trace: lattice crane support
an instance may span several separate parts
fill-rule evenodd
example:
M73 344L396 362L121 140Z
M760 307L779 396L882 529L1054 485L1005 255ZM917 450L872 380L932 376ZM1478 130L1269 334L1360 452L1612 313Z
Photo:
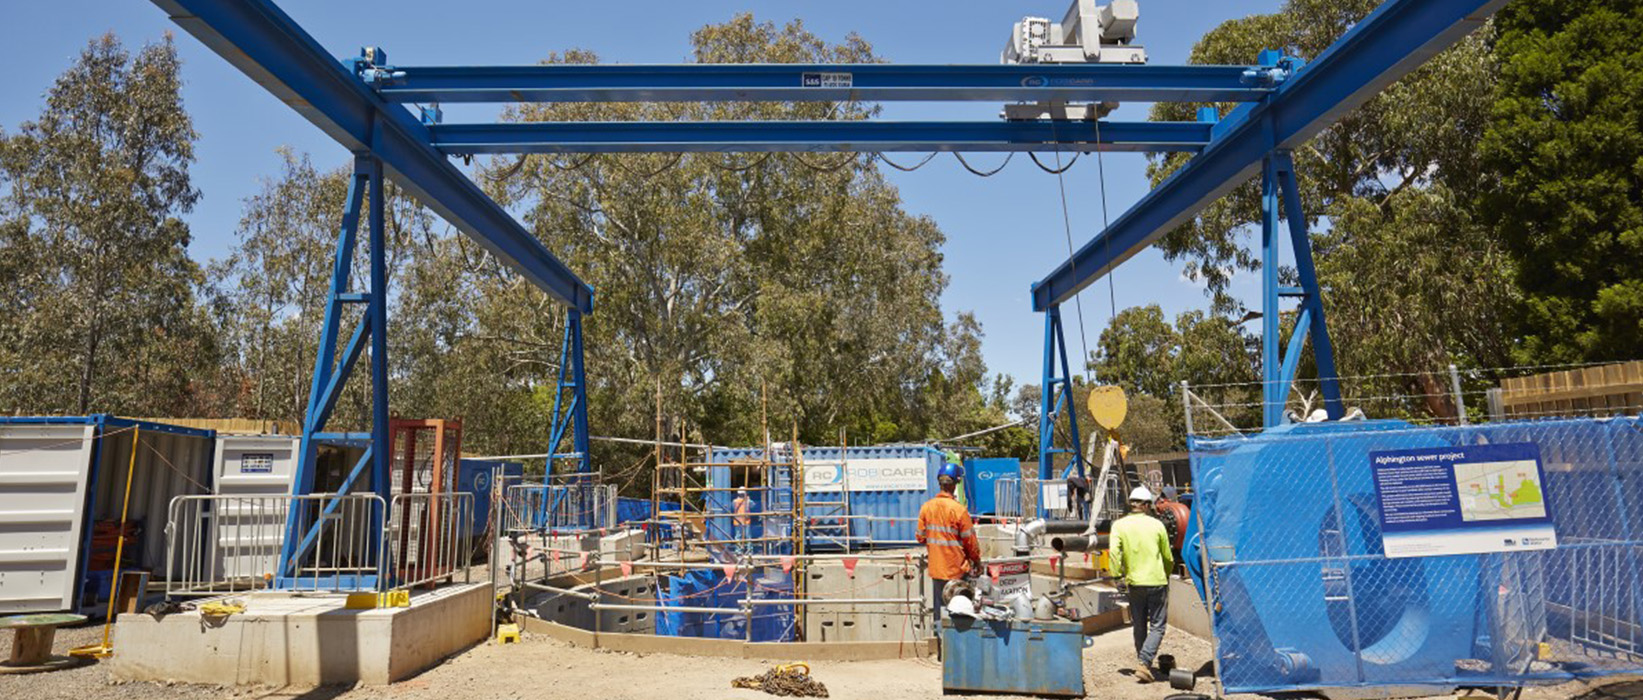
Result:
M370 245L370 291L349 292L347 268L362 186L378 194L387 176L569 309L561 375L550 452L576 457L577 470L588 470L585 379L581 374L581 318L592 311L593 291L448 160L478 153L724 152L813 151L1183 151L1196 153L1185 166L1033 288L1034 309L1046 315L1040 478L1051 477L1056 418L1069 420L1069 471L1083 472L1082 448L1070 395L1073 384L1058 305L1256 172L1265 172L1264 259L1276 263L1279 200L1283 200L1302 277L1299 291L1278 288L1275 263L1267 266L1265 370L1270 398L1284 396L1308 332L1323 375L1333 376L1330 346L1288 153L1327 125L1481 24L1506 0L1389 0L1309 65L1268 51L1250 66L1163 66L1100 62L1137 60L1130 0L1111 0L1109 7L1078 0L1060 25L1032 17L1019 24L1004 65L578 65L495 67L394 67L379 48L338 61L270 0L152 0L182 27L356 154L356 168L304 430L297 493L313 489L313 443L322 439L331 404L368 339L374 383L372 449L350 479L371 468L373 489L386 489L386 293L376 270L383 260L380 245ZM1014 101L1005 114L1058 117L975 122L829 121L825 122L444 124L437 103L411 113L407 103L478 102L801 101ZM1242 102L1222 121L1205 109L1196 123L1129 123L1090 119L1114 101ZM1301 297L1303 320L1286 356L1277 355L1277 302L1283 296ZM334 354L342 307L362 303L367 313L338 361ZM372 196L371 242L381 241L380 196ZM1326 382L1324 395L1331 415L1340 415L1339 390ZM1030 46L1034 25L1046 30L1042 46ZM558 444L569 434L572 451L560 453ZM1269 426L1283 417L1269 408Z

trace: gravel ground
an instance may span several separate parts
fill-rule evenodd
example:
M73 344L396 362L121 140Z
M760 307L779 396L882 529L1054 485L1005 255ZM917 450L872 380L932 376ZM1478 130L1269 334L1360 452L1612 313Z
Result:
M416 677L387 687L294 689L146 683L111 684L106 666L93 664L54 673L0 677L0 698L27 700L154 700L178 698L227 698L393 700L585 699L669 698L673 700L753 699L774 697L756 691L730 688L733 677L758 675L773 664L754 660L628 654L576 648L557 641L527 635L522 645L479 645ZM940 665L928 658L858 662L824 662L812 664L814 677L827 685L831 698L885 700L941 698ZM1127 629L1101 635L1084 654L1085 687L1090 697L1105 700L1159 700L1175 692L1166 683L1138 684L1129 673L1132 650ZM1611 679L1590 684L1580 682L1528 689L1523 695L1524 700L1643 700L1643 680ZM1174 629L1166 637L1162 652L1173 654L1183 666L1198 666L1209 659L1208 643ZM101 641L101 625L58 630L57 651ZM0 655L10 656L10 635L1 635ZM1209 692L1208 683L1200 683L1199 692ZM1470 700L1489 697L1472 694Z

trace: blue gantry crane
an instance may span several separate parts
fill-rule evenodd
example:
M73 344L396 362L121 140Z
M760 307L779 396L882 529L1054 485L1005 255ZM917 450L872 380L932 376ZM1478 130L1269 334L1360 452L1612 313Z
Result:
M270 0L153 0L171 19L354 153L355 161L305 420L295 494L314 491L316 442L329 439L367 440L370 446L340 491L350 491L369 468L371 488L388 498L387 309L382 192L387 176L567 309L549 452L579 473L589 473L586 380L583 370L582 318L593 310L593 291L450 161L480 153L1141 151L1194 153L1189 162L1032 288L1033 308L1045 316L1039 477L1052 478L1055 454L1068 453L1067 471L1084 471L1060 304L1256 173L1263 177L1263 377L1266 381L1266 426L1274 426L1309 338L1331 417L1342 415L1332 354L1290 152L1312 136L1484 22L1506 0L1388 0L1310 64L1273 50L1246 66L1147 66L1143 49L1134 44L1135 0L1076 0L1062 23L1029 17L1016 25L1002 65L550 65L495 67L395 67L378 47L338 60ZM437 107L408 110L409 104L596 101L801 101L1004 101L1008 120L959 122L831 121L445 124ZM326 432L332 407L369 342L372 386L372 431L361 436ZM1241 103L1223 119L1206 109L1194 123L1122 122L1104 119L1110 102ZM1301 286L1281 287L1276 276L1281 224L1287 224ZM366 201L368 276L363 290L355 291L350 281L362 206ZM1285 352L1279 352L1279 305L1285 297L1299 300L1300 320ZM293 564L313 534L292 518L280 566ZM365 316L338 353L344 308L361 305ZM1064 419L1068 440L1058 448L1054 435Z

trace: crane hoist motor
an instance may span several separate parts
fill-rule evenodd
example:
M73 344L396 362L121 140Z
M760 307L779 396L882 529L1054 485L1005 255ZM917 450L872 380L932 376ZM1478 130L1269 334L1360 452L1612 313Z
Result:
M1106 5L1097 5L1095 0L1074 0L1061 22L1053 22L1048 18L1028 16L1014 24L1009 40L1001 54L1002 64L1144 64L1147 60L1145 48L1134 43L1139 16L1139 6L1136 0L1112 0ZM1009 120L1065 119L1088 120L1100 118L1116 108L1116 103L1072 103L1057 100L1006 105L1001 116Z

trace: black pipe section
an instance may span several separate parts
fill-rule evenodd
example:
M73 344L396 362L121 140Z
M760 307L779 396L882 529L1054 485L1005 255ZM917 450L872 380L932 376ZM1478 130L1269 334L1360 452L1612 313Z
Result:
M1078 534L1084 532L1088 527L1087 521L1073 520L1055 520L1053 521L1046 521L1045 534L1059 535Z
M1081 536L1056 537L1051 539L1051 548L1060 553L1075 552L1086 552L1103 550L1108 548L1108 536L1103 534L1093 538Z

